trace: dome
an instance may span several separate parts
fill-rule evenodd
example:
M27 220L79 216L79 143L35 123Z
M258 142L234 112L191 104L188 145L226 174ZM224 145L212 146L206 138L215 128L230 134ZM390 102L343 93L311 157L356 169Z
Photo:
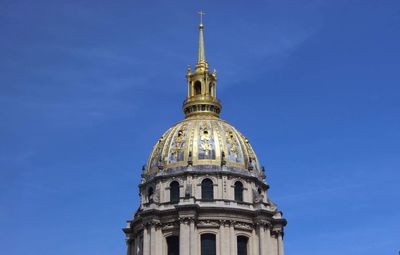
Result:
M264 175L256 156L248 140L238 131L233 126L219 118L222 108L221 102L217 97L217 73L215 69L211 72L205 57L203 37L203 25L200 23L199 32L199 49L198 60L193 71L189 65L186 73L187 85L187 96L183 103L182 109L185 116L184 120L177 123L164 133L154 147L143 173L143 177L172 174L184 171L201 171L201 172L225 170L263 179Z
M235 171L239 171L260 177L263 175L259 165L258 160L247 138L231 125L225 121L215 117L201 115L203 116L194 116L177 123L165 132L154 146L145 170L147 175L152 175L164 172L173 171L177 169L186 169L190 166L195 169L202 170L220 168L224 166L228 169Z
M269 186L266 182L264 172L247 138L234 127L219 117L222 110L222 104L217 95L217 73L215 69L210 72L205 56L203 37L203 25L201 21L199 28L199 44L198 59L194 70L189 66L186 73L187 94L182 106L185 118L168 129L160 138L153 148L147 163L143 168L139 185L140 205L133 218L124 229L126 236L127 254L154 255L189 254L193 255L218 254L244 254L283 255L283 231L286 221L277 207L270 199L268 193ZM201 18L204 13L200 12Z

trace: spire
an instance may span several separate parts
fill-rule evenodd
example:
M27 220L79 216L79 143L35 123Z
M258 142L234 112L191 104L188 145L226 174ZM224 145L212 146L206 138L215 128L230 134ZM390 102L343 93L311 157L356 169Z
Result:
M204 44L204 36L203 32L204 28L203 23L203 15L205 15L205 13L201 11L197 13L200 15L199 36L199 43L198 60L198 64L201 63L206 63L205 53Z
M204 28L203 23L203 18L204 12L200 11L198 14L200 15L199 36L199 47L197 63L194 72L189 66L186 74L188 91L186 100L184 101L183 108L186 118L192 116L205 115L219 117L222 108L221 104L216 95L217 76L215 70L211 73L208 68L208 64L205 57L204 42L204 37L203 32Z

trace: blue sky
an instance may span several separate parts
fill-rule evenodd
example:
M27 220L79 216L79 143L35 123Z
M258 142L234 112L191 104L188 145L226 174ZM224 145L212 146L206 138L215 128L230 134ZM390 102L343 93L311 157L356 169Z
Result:
M2 254L15 255L30 253L44 255L125 254L124 236L121 229L138 206L137 187L141 169L158 137L172 124L182 119L181 105L186 93L185 74L187 65L196 62L198 10L205 9L205 28L206 56L211 67L218 69L218 95L223 101L222 117L234 125L248 137L267 171L271 197L279 205L288 221L285 237L286 254L307 255L358 255L397 254L400 249L400 117L400 1L391 0L229 1L97 1L90 0L39 1L1 0L0 5L0 141L0 243Z

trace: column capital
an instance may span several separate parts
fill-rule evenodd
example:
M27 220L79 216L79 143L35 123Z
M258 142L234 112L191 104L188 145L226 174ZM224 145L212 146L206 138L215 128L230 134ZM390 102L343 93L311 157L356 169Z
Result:
M132 242L133 241L135 240L133 239L129 237L130 238L126 238L125 241L127 245L130 245Z
M179 223L182 224L190 224L191 222L195 222L195 218L193 217L179 217L178 220Z
M219 220L219 224L222 226L229 226L233 223L232 222L231 220L223 219L221 220Z
M255 223L256 226L265 227L263 228L271 229L272 225L270 221L266 220L256 220Z
M162 226L161 222L158 220L156 220L152 219L154 220L149 220L143 221L142 225L143 225L144 228L150 227L154 227L158 228Z
M283 229L279 228L275 228L271 230L271 235L273 235L275 237L282 236L283 238L284 233Z

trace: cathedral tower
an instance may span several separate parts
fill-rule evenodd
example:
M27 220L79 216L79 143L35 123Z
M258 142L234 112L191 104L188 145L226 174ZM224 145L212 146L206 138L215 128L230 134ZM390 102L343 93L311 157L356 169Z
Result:
M187 97L183 105L185 119L175 124L163 134L155 145L147 163L143 168L139 187L141 200L140 207L124 229L127 245L127 255L283 255L283 229L287 221L282 218L282 214L268 196L268 186L265 180L264 168L260 166L258 159L247 138L234 127L219 117L222 107L217 97L217 76L215 70L210 72L205 56L204 39L204 27L201 19L199 27L199 45L197 62L193 71L189 66L187 73Z

